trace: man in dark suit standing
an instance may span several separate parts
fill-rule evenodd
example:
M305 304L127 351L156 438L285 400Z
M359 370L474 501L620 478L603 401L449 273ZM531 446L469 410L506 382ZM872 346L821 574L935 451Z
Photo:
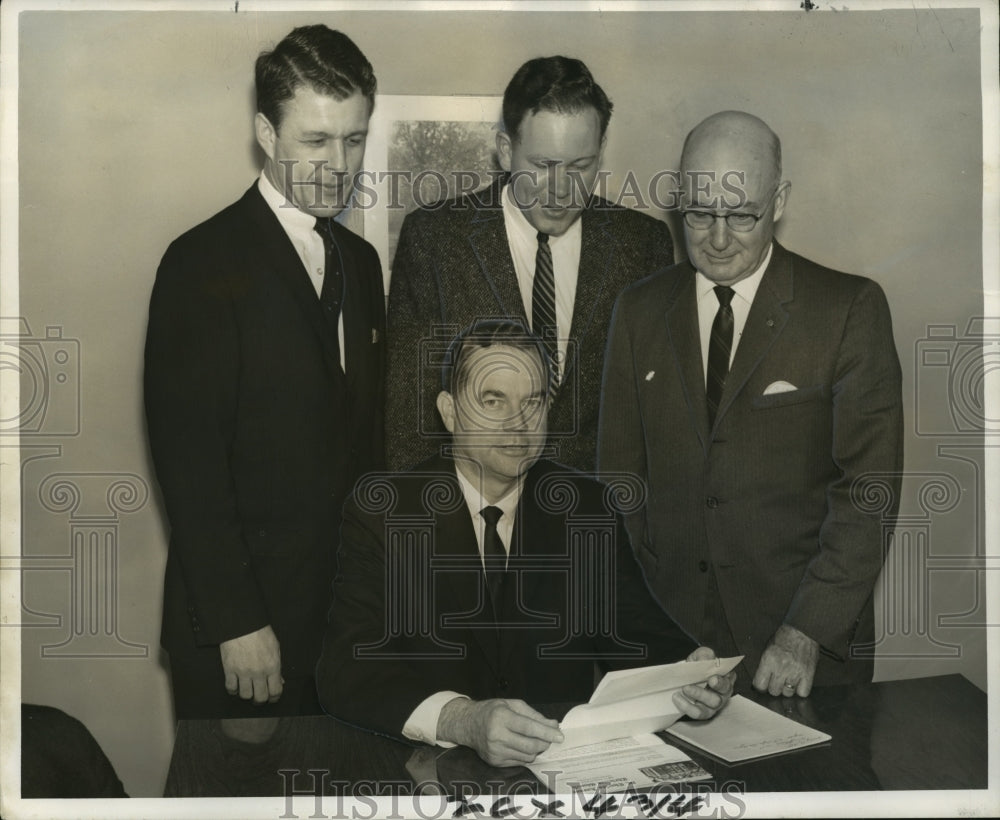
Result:
M653 600L628 545L623 523L610 500L613 491L580 473L539 458L545 442L550 368L545 343L517 322L483 319L461 333L448 348L437 406L451 437L451 447L408 473L368 477L346 506L334 605L317 674L321 701L332 715L379 732L445 746L468 745L491 765L506 766L527 763L561 737L555 722L535 708L588 700L593 689L595 660L617 669L713 656L711 649L696 646ZM694 718L709 718L727 701L735 675L710 677L709 688L689 685L673 695L677 709Z
M887 303L880 286L866 278L831 271L786 250L773 240L775 226L786 206L790 183L781 179L780 141L765 123L747 113L729 111L710 116L687 135L680 167L685 190L684 228L689 260L660 272L621 294L609 338L601 408L600 471L635 473L648 483L648 505L629 521L630 535L654 593L683 628L724 654L745 654L739 681L776 694L807 696L812 685L872 678L872 661L853 650L874 640L873 588L883 563L887 537L896 509L902 463L902 422L900 372Z
M436 334L446 340L477 317L518 317L549 342L558 358L558 389L553 400L549 428L561 462L588 472L595 468L599 392L606 336L615 298L624 287L673 261L673 245L665 222L615 205L593 194L613 105L581 61L558 56L534 59L521 66L508 85L503 98L503 131L496 136L499 162L506 174L486 189L410 213L403 222L393 266L389 302L389 346L387 416L387 458L390 469L407 469L436 452L446 437L435 409L436 377L426 362Z
M262 174L240 200L171 243L160 265L151 301L146 348L145 397L150 445L171 528L161 641L168 652L177 718L317 713L314 672L330 597L342 503L361 473L383 467L384 301L380 266L374 248L333 221L347 204L361 163L377 84L370 64L351 39L319 24L296 29L256 62L256 138L266 157Z

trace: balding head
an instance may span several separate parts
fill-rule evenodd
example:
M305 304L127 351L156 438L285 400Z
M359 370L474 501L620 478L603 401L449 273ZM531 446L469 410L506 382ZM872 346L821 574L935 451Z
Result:
M738 111L723 111L709 116L696 126L686 137L681 158L681 169L689 168L696 170L713 167L715 163L705 164L706 159L714 159L722 155L733 159L732 167L745 168L756 167L774 186L781 178L781 141L766 123L749 113Z
M685 210L713 214L718 218L706 226L699 225L704 219L685 218L685 234L689 258L698 270L715 282L728 285L750 276L765 259L773 238L774 224L783 214L789 183L781 181L781 150L779 138L762 120L743 111L723 111L706 118L687 135L682 153L681 166ZM751 215L740 220L749 230L740 231L740 221L724 219L731 214Z

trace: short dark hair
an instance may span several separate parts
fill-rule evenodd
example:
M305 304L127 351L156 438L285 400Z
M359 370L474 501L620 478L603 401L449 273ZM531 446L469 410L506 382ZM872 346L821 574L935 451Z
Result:
M577 113L588 108L596 109L600 119L600 133L603 138L611 117L613 105L605 93L595 81L586 65L580 60L559 56L534 58L522 65L508 84L504 94L502 111L505 130L512 140L516 140L524 118L528 113L535 114L540 110L568 114Z
M531 331L524 323L515 319L478 319L464 329L452 339L445 354L441 369L442 389L454 395L464 384L468 377L467 361L471 350L499 345L537 352L545 375L551 372L552 364L548 350L542 339ZM547 393L551 382L547 378L545 387Z
M377 83L371 64L351 39L341 32L333 30L323 24L295 28L271 51L262 52L258 57L255 66L255 82L257 111L263 114L277 130L280 126L284 103L293 97L299 87L308 86L318 93L330 95L341 101L359 91L373 107Z

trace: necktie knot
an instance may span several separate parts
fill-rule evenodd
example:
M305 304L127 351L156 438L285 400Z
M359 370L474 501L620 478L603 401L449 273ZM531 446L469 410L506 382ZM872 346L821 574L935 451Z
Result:
M481 515L488 525L495 527L503 514L502 510L495 506L486 506L481 511Z
M334 217L317 217L315 222L314 229L320 236L324 244L325 252L330 253L336 245L333 227Z
M719 302L722 307L729 307L735 293L732 287L726 286L715 286L714 289L715 294Z
M549 235L542 232L537 232L537 240L540 244L547 245L549 240Z

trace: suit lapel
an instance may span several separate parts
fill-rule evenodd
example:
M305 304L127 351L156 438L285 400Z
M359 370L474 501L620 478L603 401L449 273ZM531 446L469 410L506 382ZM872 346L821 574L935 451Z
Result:
M590 330L597 304L602 304L608 280L607 272L612 262L613 239L608 230L610 219L608 212L593 207L594 198L583 213L581 229L581 249L573 311L569 338L574 341L578 351L582 346L584 338ZM564 383L571 372L577 357L570 355L563 378Z
M708 435L707 406L695 283L695 271L691 265L681 269L668 300L668 304L665 316L668 334L689 413L689 420L700 438L703 449L707 449Z
M483 198L471 198L476 205L469 226L468 241L477 260L483 278L496 300L499 315L518 317L527 320L506 232L501 202L501 180L485 193Z
M292 243L260 193L255 183L243 198L258 229L251 240L254 246L250 259L264 259L263 266L274 272L286 285L308 321L315 331L322 347L327 368L335 379L342 380L343 376L335 345L329 335L316 291Z
M770 262L762 278L755 296L724 387L716 418L717 425L783 330L788 320L788 314L783 305L793 299L793 275L791 258L775 241Z

